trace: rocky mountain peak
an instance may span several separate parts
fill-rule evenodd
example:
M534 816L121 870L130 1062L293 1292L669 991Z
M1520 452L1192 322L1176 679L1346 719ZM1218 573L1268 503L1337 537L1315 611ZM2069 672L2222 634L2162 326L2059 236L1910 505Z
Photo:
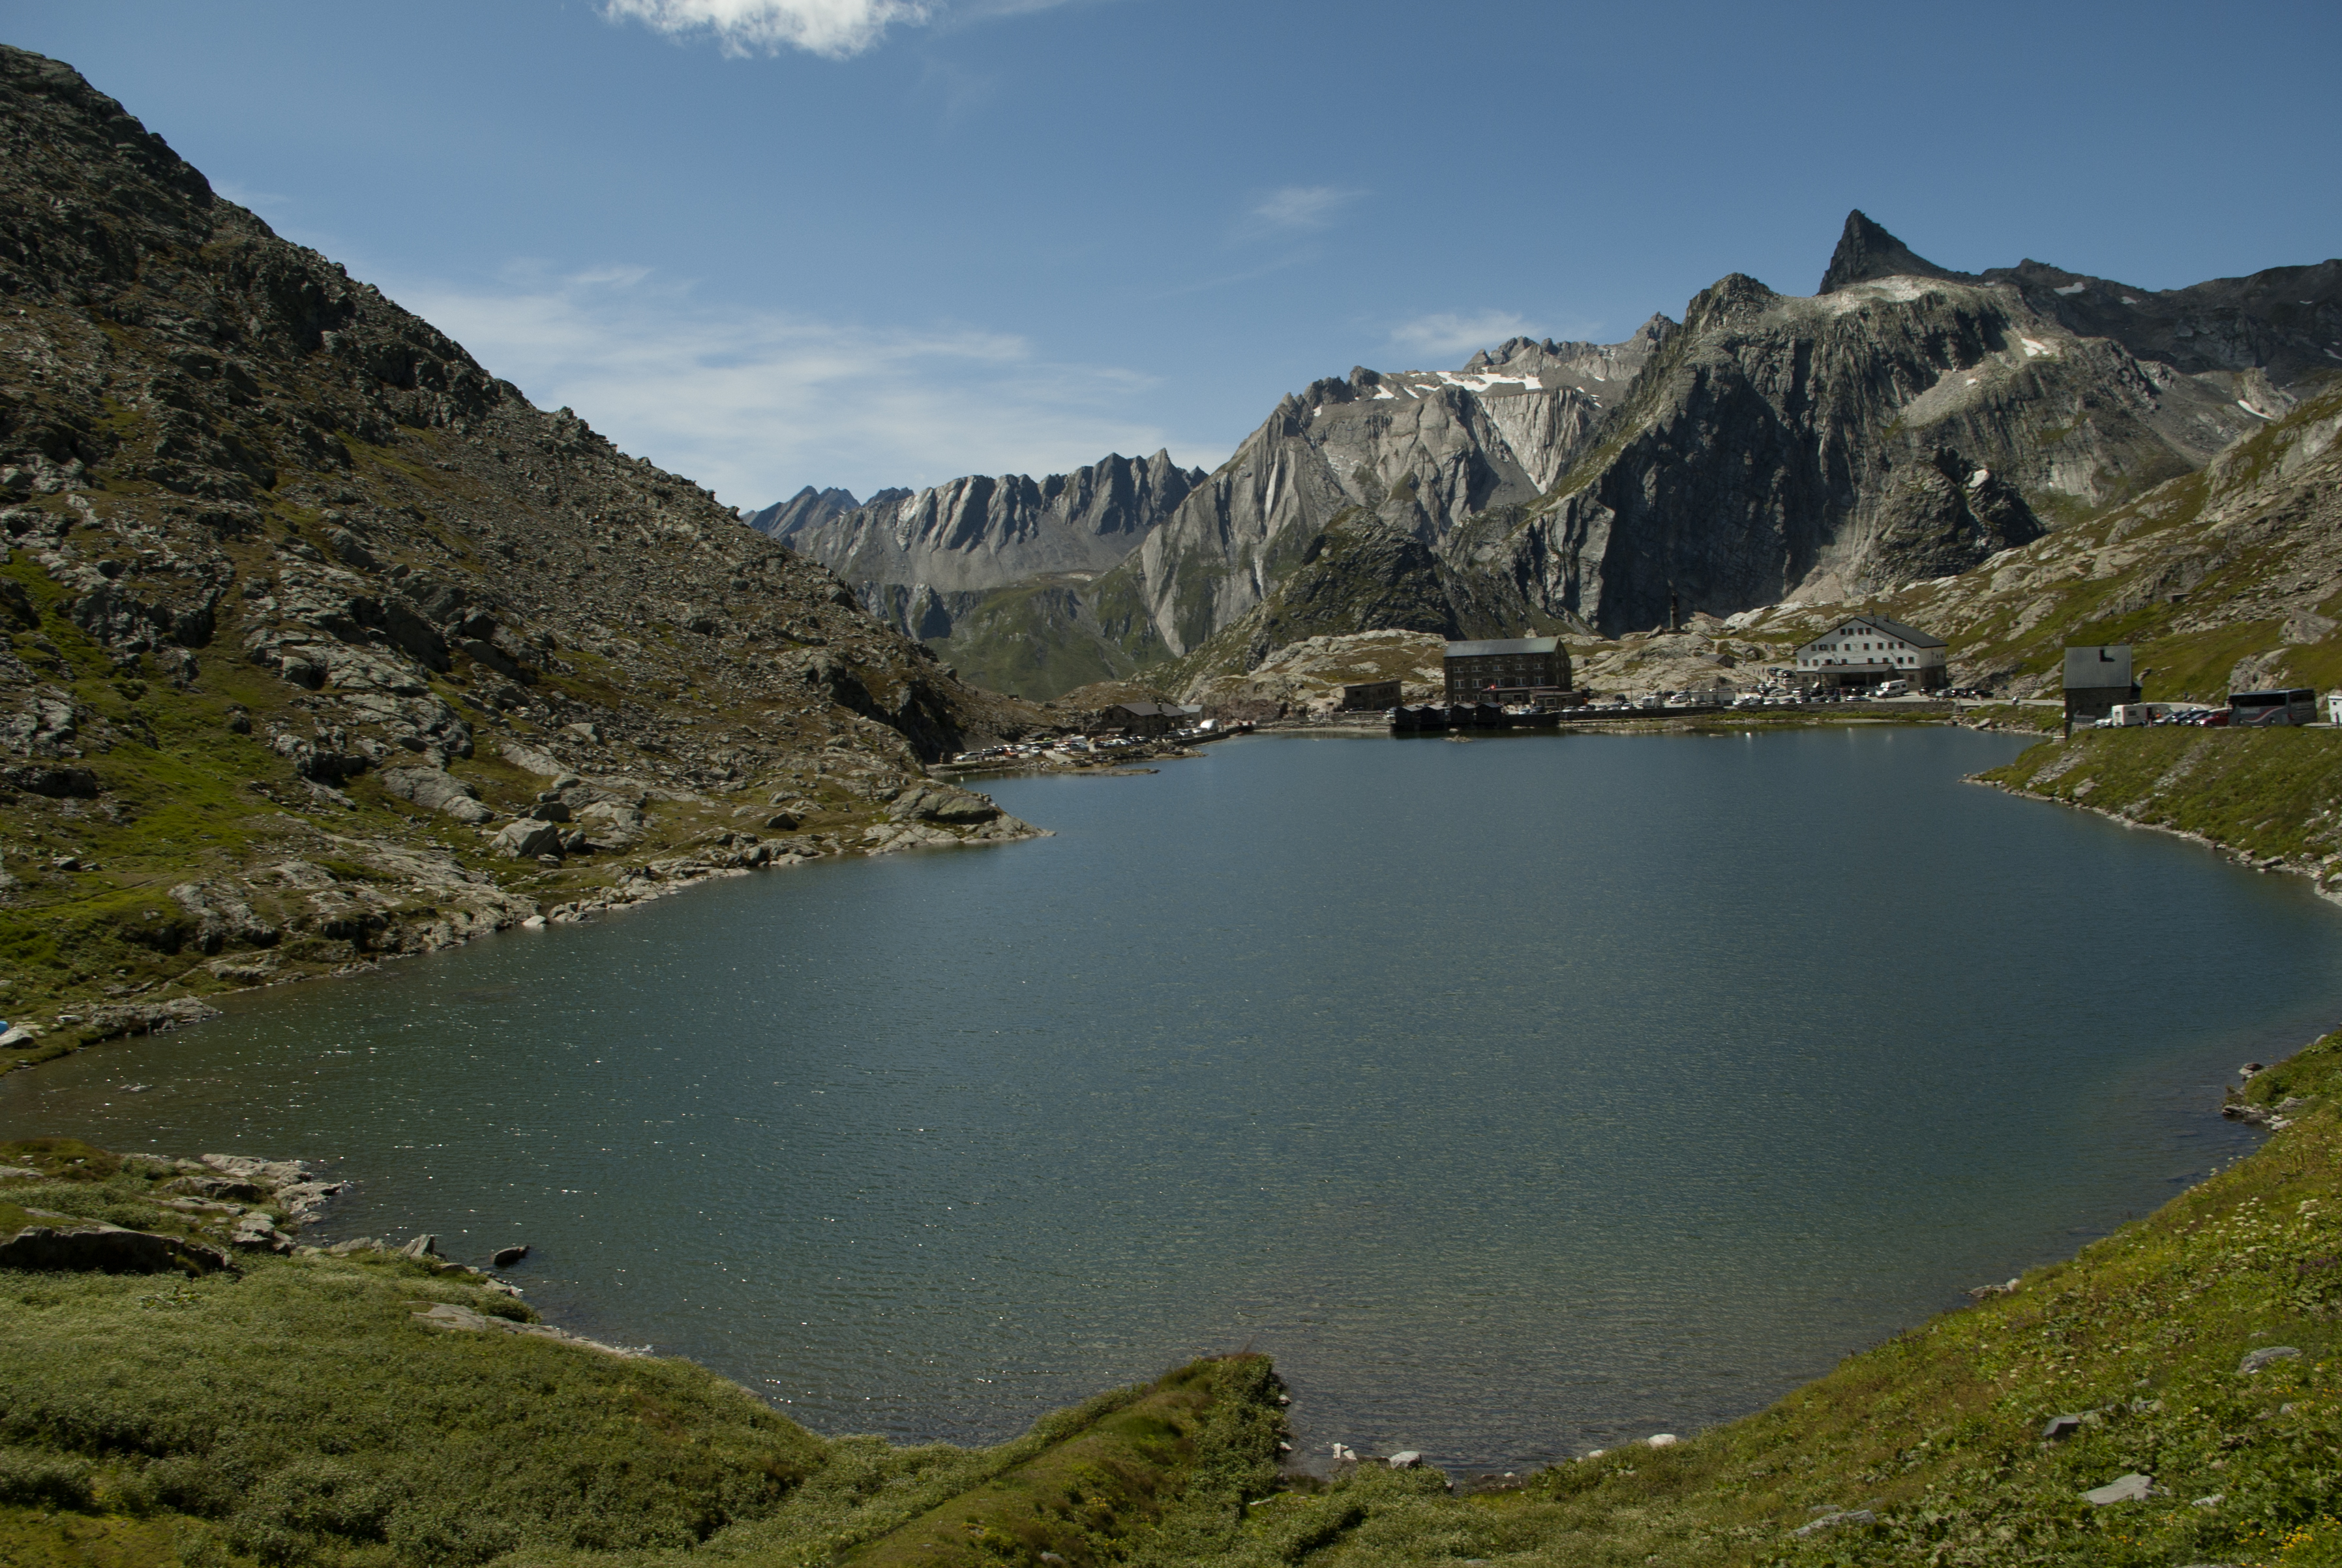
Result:
M1738 319L1752 318L1770 308L1781 296L1756 278L1736 272L1724 277L1693 298L1686 309L1684 329L1695 333L1708 331Z
M1919 257L1890 233L1857 209L1849 212L1844 230L1817 293L1824 295L1857 283L1897 275L1920 276L1955 281L1976 281L1969 275L1947 270Z
M784 542L798 532L864 505L848 491L839 487L819 491L807 485L787 501L744 514L741 520L749 526Z

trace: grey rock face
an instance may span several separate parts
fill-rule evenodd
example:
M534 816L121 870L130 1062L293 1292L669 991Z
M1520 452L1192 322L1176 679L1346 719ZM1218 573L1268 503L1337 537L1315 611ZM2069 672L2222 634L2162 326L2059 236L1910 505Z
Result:
M1898 239L1857 209L1849 212L1842 235L1816 294L1826 295L1857 283L1896 276L1924 277L1968 282L1979 281L1972 275L1944 269L1917 255Z
M983 592L1041 574L1069 571L1101 572L1114 565L1183 501L1203 474L1178 467L1164 451L1148 459L1112 455L1086 468L1037 480L1024 475L969 476L920 491L885 491L863 506L835 512L806 504L792 522L774 527L774 537L834 570L856 589L869 610L914 636L935 639L951 634L950 596Z
M783 539L862 506L850 492L841 488L817 491L808 485L789 500L746 514L742 519L747 525L771 536ZM873 504L905 493L883 492L873 499Z
M1955 450L1947 446L1888 480L1889 489L1880 504L1870 555L1857 567L1857 575L1897 582L1922 580L1961 573L2001 551L2029 543L2046 531L2019 492L1989 470L1967 461Z
M2101 338L2080 337L2007 286L1902 275L1850 282L1810 300L1778 295L1750 277L1729 276L1693 301L1684 328L1648 365L1626 405L1605 422L1599 460L1576 468L1513 534L1483 546L1481 558L1507 571L1531 603L1614 633L1663 623L1673 594L1683 610L1724 615L1799 594L1827 598L1965 566L2036 530L2030 512L2053 500L2079 508L2112 502L2198 466L2260 421L2217 391ZM1979 468L1999 482L1969 494L1967 481ZM1949 472L1967 464L1955 494Z
M1533 503L1561 476L1676 327L1656 315L1626 341L1610 345L1515 340L1472 359L1463 371L1383 374L1358 366L1344 380L1322 380L1291 397L1147 539L1135 558L1154 632L1175 654L1186 653L1259 604L1312 538L1344 514L1363 508L1383 524L1436 550L1448 550L1466 520Z

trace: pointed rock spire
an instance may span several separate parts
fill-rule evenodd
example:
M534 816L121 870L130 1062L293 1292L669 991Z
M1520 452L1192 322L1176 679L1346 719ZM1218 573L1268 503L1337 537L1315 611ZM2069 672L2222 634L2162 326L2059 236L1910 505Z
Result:
M1971 275L1944 269L1917 255L1898 239L1857 209L1850 212L1828 267L1817 292L1825 295L1856 283L1896 275L1931 277L1955 281L1972 281Z

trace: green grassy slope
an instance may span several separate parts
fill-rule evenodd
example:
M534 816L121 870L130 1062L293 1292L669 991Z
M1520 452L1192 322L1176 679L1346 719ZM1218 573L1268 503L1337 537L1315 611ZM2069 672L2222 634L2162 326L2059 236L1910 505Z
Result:
M2068 741L2038 744L2006 765L1979 775L1988 783L2174 832L2201 835L2249 862L2311 875L2323 889L2342 889L2342 731L2291 728L2239 730L2160 727L2078 732Z

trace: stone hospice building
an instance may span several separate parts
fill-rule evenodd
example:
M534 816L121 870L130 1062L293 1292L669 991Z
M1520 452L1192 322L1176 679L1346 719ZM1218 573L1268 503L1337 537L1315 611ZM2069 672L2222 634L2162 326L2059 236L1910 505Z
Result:
M1446 698L1450 704L1486 702L1518 703L1555 699L1569 691L1573 676L1569 656L1559 637L1527 638L1449 642L1446 646L1444 663Z

